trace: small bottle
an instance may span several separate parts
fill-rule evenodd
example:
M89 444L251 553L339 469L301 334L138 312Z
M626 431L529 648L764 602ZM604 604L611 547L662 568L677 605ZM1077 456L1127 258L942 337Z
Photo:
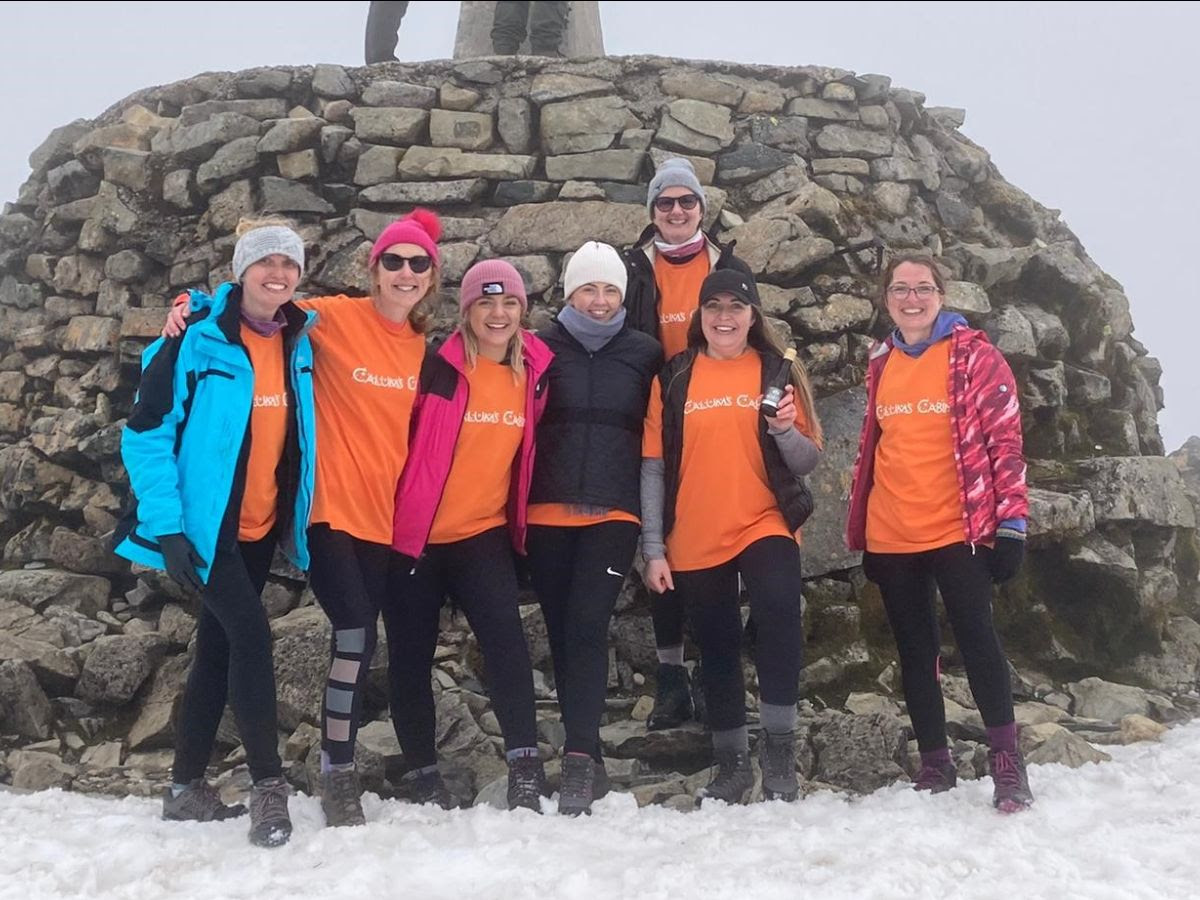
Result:
M765 416L773 418L778 414L778 406L784 398L786 386L789 384L792 365L797 355L796 350L790 347L784 352L782 362L778 371L769 384L760 406L760 410Z

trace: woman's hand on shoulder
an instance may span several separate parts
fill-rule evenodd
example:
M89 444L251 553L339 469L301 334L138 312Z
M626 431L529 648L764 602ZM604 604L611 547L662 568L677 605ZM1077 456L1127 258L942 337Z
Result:
M177 296L170 307L166 321L160 335L165 338L174 338L183 334L187 326L187 318L191 314L189 295L185 292Z

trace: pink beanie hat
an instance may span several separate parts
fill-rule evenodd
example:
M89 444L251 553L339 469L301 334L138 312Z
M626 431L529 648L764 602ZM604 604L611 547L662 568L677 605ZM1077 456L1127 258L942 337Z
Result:
M430 210L418 207L409 214L393 222L385 228L373 245L368 262L373 267L388 247L401 243L417 245L427 252L435 264L440 264L437 242L442 234L441 224L437 214Z
M519 272L508 262L497 258L476 263L463 276L460 292L460 312L464 314L473 303L483 297L494 295L510 295L520 298L523 313L528 307L525 285Z

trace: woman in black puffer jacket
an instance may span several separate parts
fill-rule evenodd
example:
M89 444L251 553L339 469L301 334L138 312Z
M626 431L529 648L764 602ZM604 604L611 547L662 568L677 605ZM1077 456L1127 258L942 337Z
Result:
M537 451L530 500L527 544L533 584L545 617L553 659L557 691L566 733L559 812L575 815L590 812L591 802L607 792L608 783L600 754L599 730L608 681L607 633L614 604L632 564L640 529L639 487L643 420L652 382L663 361L658 341L627 326L623 303L627 275L619 253L611 246L590 240L573 255L564 274L565 305L556 322L538 334L556 354L549 370L548 406L537 430Z

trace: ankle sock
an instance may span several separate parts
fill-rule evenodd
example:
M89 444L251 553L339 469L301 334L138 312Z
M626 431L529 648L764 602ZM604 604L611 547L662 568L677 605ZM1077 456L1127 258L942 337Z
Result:
M791 733L795 731L797 716L797 710L795 705L784 705L763 703L760 707L760 723L766 732L777 735Z
M682 644L672 647L658 647L656 653L659 664L682 666L684 661L684 646Z
M743 726L737 728L712 732L712 746L714 751L748 752L749 743L747 726Z
M928 766L938 768L942 768L953 763L948 747L943 747L930 751L922 751L920 754L922 766Z
M524 758L536 758L540 755L537 747L523 747L514 749L506 752L506 761L510 763L517 759Z
M191 787L191 783L173 783L170 788L172 797L175 799Z
M1001 751L1016 752L1017 748L1017 727L1015 721L1006 725L987 727L988 742L990 749L997 752Z

